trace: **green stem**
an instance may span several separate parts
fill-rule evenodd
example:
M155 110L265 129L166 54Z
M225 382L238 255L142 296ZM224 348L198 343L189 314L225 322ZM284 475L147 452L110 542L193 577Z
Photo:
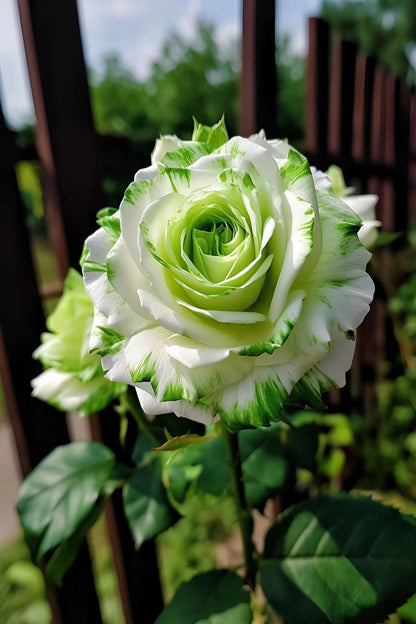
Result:
M244 558L246 570L245 583L254 591L256 584L257 563L254 556L255 548L252 540L253 524L253 520L251 510L247 503L245 492L239 449L238 439L238 435L230 433L225 427L222 427L222 432L227 448L232 475L239 524L242 537Z
M148 420L143 412L136 396L127 391L124 395L127 409L133 417L140 429L157 448L160 444L160 441L158 440L151 427Z

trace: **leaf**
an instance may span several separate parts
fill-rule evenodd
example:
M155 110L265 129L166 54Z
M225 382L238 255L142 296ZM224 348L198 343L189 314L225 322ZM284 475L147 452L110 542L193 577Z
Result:
M398 511L366 498L340 494L317 497L290 509L280 517L267 534L261 573L261 583L266 598L287 624L298 624L307 618L308 624L365 624L382 621L416 591L416 527L400 515Z
M81 545L88 531L95 523L99 517L105 505L106 498L102 497L96 504L88 516L69 539L58 546L55 550L52 556L46 564L45 573L48 580L56 585L60 585L62 579L66 572L72 565L75 560Z
M288 480L290 471L286 456L286 449L280 438L280 432L278 428L271 428L263 430L244 430L239 433L239 442L246 496L251 507L261 507L270 498L283 490Z
M409 601L398 610L398 615L406 620L406 623L412 624L416 624L416 595L414 595Z
M162 445L152 450L157 451L173 451L185 448L191 446L195 445L208 440L213 439L218 436L216 434L212 434L204 436L201 436L197 434L189 434L185 435L177 436L169 440Z
M317 468L317 455L319 444L319 430L317 424L306 424L297 428L291 429L287 433L287 439L286 441L288 454L296 467L302 468L310 471L315 472Z
M57 448L42 461L25 480L20 490L17 509L25 534L25 538L34 559L37 560L54 547L70 538L94 507L110 478L115 459L111 450L99 443L79 441Z
M151 424L152 430L159 432L159 435L163 433L163 439L161 442L165 441L166 437L165 433L167 430L169 434L169 438L193 433L201 435L204 435L205 431L205 426L199 423L183 418L179 418L174 414L162 414L155 416L155 417Z
M140 464L145 458L149 453L152 453L152 443L149 439L145 434L139 433L136 440L132 454L132 459L135 464Z
M204 444L184 452L193 453L194 459L191 464L203 466L198 480L198 486L203 490L215 496L220 496L232 488L232 477L228 459L227 452L224 441L222 437L217 438L209 441Z
M155 622L157 624L251 624L252 618L249 593L244 588L242 579L232 572L227 570L215 570L196 576L189 582L183 584Z
M123 490L124 509L137 549L146 541L154 537L169 527L174 518L172 509L169 504L161 478L161 469L158 460L138 470L125 483Z
M280 434L277 428L270 428L262 430L245 430L238 433L239 437L242 467L247 499L250 506L255 507L262 507L266 500L282 490L285 486L289 477L290 469L286 455L287 451L286 447L279 438ZM202 444L184 449L176 455L166 469L167 478L172 490L181 492L181 503L185 497L186 469L190 466L200 466L202 470L198 474L197 484L199 488L215 496L219 496L232 489L232 478L225 444L222 436L207 440ZM180 486L176 487L176 481L180 481ZM188 471L189 476L196 474Z

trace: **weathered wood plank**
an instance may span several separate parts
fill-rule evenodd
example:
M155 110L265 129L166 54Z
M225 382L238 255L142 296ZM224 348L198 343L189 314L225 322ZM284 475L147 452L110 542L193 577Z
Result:
M328 23L318 18L310 18L309 23L309 46L307 60L306 93L305 105L306 133L306 150L315 155L327 153L328 122L329 98L329 52L330 48L329 27Z
M328 133L328 150L332 155L340 154L349 155L352 147L352 130L354 99L356 54L357 48L356 43L335 38L332 43L330 69L330 87Z
M242 68L241 79L241 132L243 136L249 136L263 128L269 138L277 137L276 126L277 107L276 103L277 87L277 77L275 57L275 0L243 0Z

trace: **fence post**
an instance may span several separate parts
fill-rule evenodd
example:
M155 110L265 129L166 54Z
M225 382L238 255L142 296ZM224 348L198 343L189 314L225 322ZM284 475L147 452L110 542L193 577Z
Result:
M358 193L367 193L368 173L367 165L369 161L371 117L375 63L374 59L363 54L358 54L356 62L354 100L352 127L352 155L354 167L354 179L347 181L353 183ZM351 376L353 382L351 386L352 398L355 406L360 413L370 414L374 404L374 368L372 364L374 360L374 333L373 329L377 321L377 312L375 308L379 302L374 301L368 314L359 328L357 334L357 346L352 365Z
M360 162L364 163L369 158L370 143L371 109L375 64L375 59L363 54L358 54L356 64L356 73L353 118L352 151L353 158ZM364 191L362 180L362 185L361 192Z
M242 64L241 81L241 133L245 137L264 129L268 138L274 138L276 134L276 116L277 112L276 103L277 85L275 35L275 0L243 0Z
M330 93L328 125L328 151L333 155L340 156L344 159L351 155L351 148L354 98L356 54L357 46L352 42L334 38L332 45L330 71Z
M100 159L92 117L87 79L83 56L76 0L18 0L24 41L38 124L38 140L40 156L45 167L54 173L61 217L67 245L67 256L71 265L77 267L85 237L96 229L95 218L97 210L105 205L101 185ZM116 503L113 509L117 522L108 522L109 534L115 561L123 563L125 574L117 567L118 579L126 623L152 624L163 606L154 545L137 552L125 520L121 505ZM94 428L97 437L114 450L114 423L108 415L100 419L100 433ZM118 418L114 413L113 421Z
M0 273L0 289L4 297L0 310L0 371L4 387L9 416L15 439L21 469L24 476L55 447L69 442L69 435L64 418L48 405L31 398L30 380L41 372L39 363L32 360L32 353L39 344L40 333L44 330L44 319L31 257L29 237L25 222L25 212L21 202L14 170L14 147L11 133L7 130L0 108L0 188L0 243L3 269ZM70 572L66 575L62 587L55 592L49 587L47 593L51 605L54 624L102 624L87 546L84 543Z
M309 18L309 44L307 60L306 93L305 103L306 137L306 151L314 156L316 166L321 167L319 154L325 155L327 150L328 115L329 105L329 55L330 49L329 24L320 18Z

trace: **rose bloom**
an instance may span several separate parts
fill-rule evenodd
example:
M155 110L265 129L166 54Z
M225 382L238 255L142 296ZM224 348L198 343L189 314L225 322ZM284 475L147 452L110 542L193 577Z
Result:
M90 353L89 343L94 314L93 305L86 291L80 274L71 268L65 281L64 292L55 309L48 317L46 324L49 331L42 334L40 345L33 355L41 361L45 370L32 381L33 390L32 395L49 403L63 411L78 411L82 416L101 410L117 396L126 390L125 384L110 382L104 377L100 357Z
M219 417L230 430L267 425L280 419L280 410L287 404L322 406L321 392L342 386L353 357L356 329L368 311L373 294L373 282L364 270L370 255L357 238L362 220L328 188L316 188L307 159L281 140L266 141L261 133L248 139L237 137L228 140L222 122L211 129L197 126L193 141L182 141L174 136L158 139L150 167L140 170L127 190L119 210L100 213L100 228L87 239L83 268L86 287L94 303L95 316L91 347L103 357L102 364L108 379L135 385L143 410L149 414L171 413L209 424Z
M358 232L358 236L361 242L367 249L371 249L377 241L378 235L378 229L381 225L380 221L376 219L375 207L378 201L378 196L373 194L353 195L355 190L354 187L347 187L345 181L342 170L337 165L331 165L325 174L312 166L311 169L313 175L316 188L328 188L332 190L335 195L339 197L359 216L362 221L362 225Z

